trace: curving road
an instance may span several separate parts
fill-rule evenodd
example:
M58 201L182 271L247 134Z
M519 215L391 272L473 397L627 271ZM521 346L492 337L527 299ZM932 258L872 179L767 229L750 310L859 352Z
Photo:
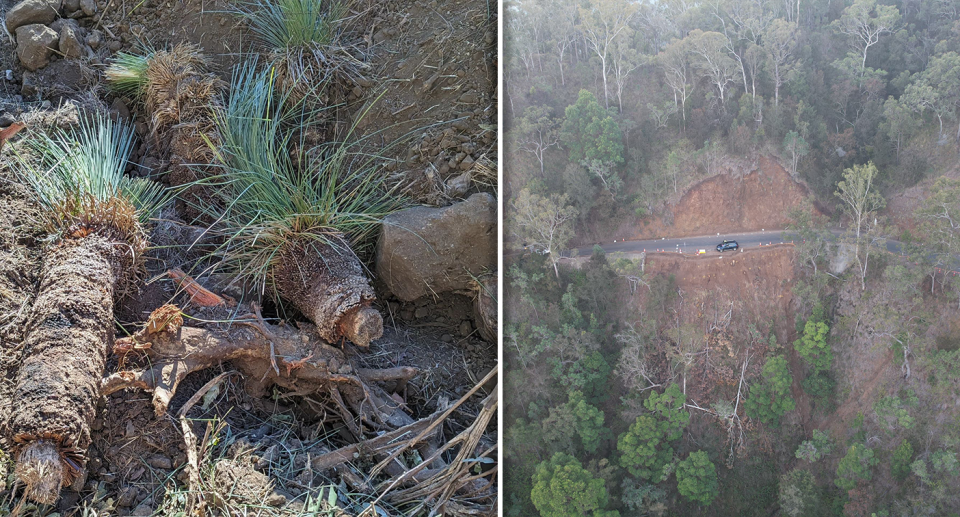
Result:
M797 236L781 229L773 229L764 231L739 233L724 233L702 236L694 236L681 238L645 240L631 240L615 242L604 242L598 243L606 253L622 252L627 253L635 253L655 251L677 252L695 254L701 249L706 250L707 254L720 254L716 250L716 246L724 240L736 240L741 248L755 248L766 245L792 242ZM570 250L564 250L563 257L579 256L580 257L592 255L593 245ZM900 243L892 239L887 239L885 245L887 250L896 254L900 254ZM833 228L831 232L835 238L843 234L843 229Z
M678 252L694 254L702 249L713 254L720 254L716 250L716 245L725 240L736 240L741 248L752 248L773 243L790 242L792 236L782 230L770 230L757 232L739 233L724 233L705 236L696 236L670 239L640 240L598 243L606 253L622 252L627 253L639 253L645 251L657 251ZM576 256L588 256L592 254L593 246L576 248ZM573 256L574 250L565 250L563 255L567 257Z

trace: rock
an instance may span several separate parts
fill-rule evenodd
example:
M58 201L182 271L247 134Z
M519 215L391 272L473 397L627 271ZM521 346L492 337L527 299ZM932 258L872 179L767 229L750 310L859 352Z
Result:
M52 22L56 19L61 5L60 0L23 0L8 11L5 20L5 25L9 34L14 34L20 26L35 24L48 24Z
M274 492L267 496L264 502L267 506L274 507L280 507L286 504L287 500L285 496Z
M22 26L16 29L17 54L21 63L27 70L34 71L47 65L54 51L58 50L59 35L53 30L43 24L32 24Z
M168 457L161 455L154 455L147 458L147 463L152 467L159 469L168 470L172 469L172 460Z
M75 11L80 10L80 0L63 0L62 7L63 11L67 13L71 13Z
M7 112L3 112L0 116L0 128L5 128L11 125L17 121L17 117L12 114L13 113Z
M117 505L120 507L129 507L133 505L136 501L138 494L138 489L133 486L126 486L121 490L117 500Z
M38 92L37 85L38 87L37 75L35 72L25 71L22 76L21 93L24 97L34 97Z
M131 516L136 517L147 517L152 516L154 512L150 505L142 504L134 509L130 514Z
M87 36L85 41L88 46L93 50L97 50L100 46L102 42L102 34L99 30L95 30L90 32Z
M459 168L464 171L468 171L472 168L474 164L474 160L471 156L467 155L461 162L460 160Z
M469 320L463 320L460 324L458 331L461 337L466 337L470 335L472 331L472 326Z
M416 207L400 211L385 218L377 250L376 271L389 290L402 301L411 301L426 295L470 289L472 277L495 268L497 261L497 201L490 193L478 193L463 202L442 208Z
M471 182L472 176L470 172L465 172L446 181L446 195L455 199L462 198L467 193L471 186Z
M107 48L112 52L116 52L120 51L123 47L122 43L120 41L116 40L109 40L107 43Z
M97 6L95 0L79 0L80 8L86 16L93 16L97 11Z
M462 94L458 100L459 102L467 104L476 104L479 100L479 95L475 92L469 91Z
M450 334L443 334L441 337L441 341L445 343L449 343L453 341L453 336Z
M121 99L117 98L112 102L110 109L111 113L117 114L121 119L126 120L130 120L130 112L127 106Z
M418 307L415 311L413 316L417 319L421 319L425 318L430 315L430 310L426 307Z
M68 23L64 23L60 32L59 47L60 52L67 58L78 58L85 54L79 37L80 33L80 29L74 20L69 20Z

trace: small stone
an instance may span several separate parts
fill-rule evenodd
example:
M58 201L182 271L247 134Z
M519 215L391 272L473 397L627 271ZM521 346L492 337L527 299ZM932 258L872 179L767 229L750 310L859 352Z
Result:
M80 10L80 0L64 0L62 5L63 11L68 13Z
M272 507L279 507L285 504L287 500L285 496L275 493L268 495L265 501L266 505Z
M91 430L97 431L102 430L104 426L104 422L103 418L99 417L96 417L91 424Z
M122 119L126 120L130 119L130 112L127 106L121 99L117 98L111 105L111 112L115 113Z
M462 198L469 190L471 186L472 175L468 172L463 173L450 179L446 182L446 195L452 198Z
M112 52L117 52L121 50L122 48L122 44L120 41L116 40L110 40L107 44L107 48Z
M474 159L468 155L459 163L459 168L464 171L469 171L473 167L474 163Z
M359 86L355 86L352 90L352 94L357 98L359 98L363 96L364 90Z
M126 486L121 490L117 500L117 505L121 507L128 507L132 506L135 502L138 494L138 489L133 486Z
M96 50L99 48L102 42L102 34L99 30L94 30L89 33L86 38L85 42L91 49Z
M145 504L141 504L136 507L131 513L130 515L134 517L147 517L152 516L154 512L150 505Z
M136 428L132 421L133 420L127 420L125 426L125 431L124 438L130 438L135 437L137 433Z
M23 25L16 29L17 53L20 62L27 70L34 71L47 65L54 51L58 50L59 35L53 30L42 24Z
M429 309L426 307L420 307L416 309L415 314L416 319L422 319L428 316L430 313Z
M453 341L453 336L450 334L445 334L441 336L441 340L445 343L449 343Z
M93 16L97 11L97 5L95 0L80 0L80 8L86 16Z
M459 102L467 104L474 104L479 101L479 97L476 92L469 91L462 94L458 100Z
M147 458L147 463L151 466L158 469L168 470L172 469L172 460L166 456L160 455L155 455Z
M60 0L24 0L12 7L7 13L4 22L8 32L14 34L19 27L34 24L48 24L54 21L57 17L60 6Z
M463 320L460 324L459 329L459 333L461 337L465 337L469 336L472 332L472 326L470 320Z
M67 58L80 58L84 53L79 37L79 28L73 20L70 20L71 23L65 23L60 31L59 48L60 52Z

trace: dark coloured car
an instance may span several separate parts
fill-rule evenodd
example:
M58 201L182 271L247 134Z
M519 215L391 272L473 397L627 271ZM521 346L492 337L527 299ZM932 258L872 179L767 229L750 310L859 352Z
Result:
M716 246L717 251L722 253L723 251L730 250L737 250L739 246L736 241L725 240L721 243Z

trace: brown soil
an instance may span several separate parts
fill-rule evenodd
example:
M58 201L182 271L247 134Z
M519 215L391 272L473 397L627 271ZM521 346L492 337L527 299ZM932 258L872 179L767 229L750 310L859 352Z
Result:
M790 222L788 215L791 209L805 205L811 197L805 186L794 181L786 170L773 158L762 155L748 172L728 170L700 182L691 187L676 204L666 206L661 214L648 218L649 222L619 228L613 238L644 239L666 237L670 238L722 233L758 231L765 229L782 229Z
M383 149L400 138L402 144L384 150L384 161L391 176L419 201L445 205L479 190L495 192L496 120L496 12L482 2L464 0L426 5L416 2L356 3L369 62L368 80L354 86L334 128L345 129L369 106L370 110L358 125L362 134L372 135ZM243 480L235 501L218 506L224 511L239 503L271 505L281 514L300 515L306 497L319 498L322 486L339 486L362 502L371 491L364 478L370 466L361 462L332 471L314 471L306 467L310 458L347 444L344 426L329 417L329 402L276 387L262 398L245 392L242 380L235 374L224 381L208 407L198 403L188 415L202 445L208 420L226 425L217 433L219 445L208 450L207 465L215 484ZM133 50L138 39L162 48L186 41L199 44L221 78L230 78L230 68L250 47L251 35L230 11L236 4L223 0L143 1L98 0L98 18L81 20L85 28L102 30L105 38L95 58L73 61L57 59L41 72L37 91L21 97L19 82L23 74L8 38L0 40L0 67L14 70L14 80L0 90L0 109L15 115L61 124L54 109L62 99L112 105L119 115L129 110L135 123L150 118L128 98L114 98L101 84L102 67L117 49ZM129 389L98 400L98 416L91 423L88 478L79 492L64 490L57 508L67 514L83 505L102 510L111 497L120 515L173 512L187 481L182 469L187 460L183 434L175 419L155 416L149 394ZM404 304L382 299L377 306L384 318L384 336L365 350L345 349L353 364L366 368L417 367L421 373L393 398L401 400L413 419L427 416L462 396L496 365L497 345L478 339L471 298L454 293ZM26 223L32 210L19 186L9 181L8 150L0 168L0 223L17 231L0 235L0 421L7 422L14 412L13 387L22 360L24 327L36 289L42 246ZM117 334L134 331L162 303L187 301L163 273L177 266L190 272L204 250L199 246L187 252L177 246L152 250L147 261L149 285L141 285L140 292L117 301L116 317L124 326ZM151 238L155 245L180 246L192 243L202 230L185 225L185 213L168 213ZM231 366L227 363L186 376L169 406L174 414L198 388ZM438 429L440 436L451 437L464 430L479 410L484 393L475 395ZM142 173L159 172L165 166L158 150L143 142L134 153ZM216 292L230 279L200 277L197 281ZM449 182L470 172L466 189L448 187ZM497 436L494 424L480 445L490 447ZM269 311L298 319L296 312L268 306ZM116 357L108 360L108 373L117 370ZM187 309L194 317L206 318L204 311ZM0 8L9 9L16 1L1 0ZM142 141L146 135L146 123L137 126ZM23 102L48 98L50 104ZM6 453L12 450L10 443L0 443Z
M738 254L700 257L670 253L647 253L646 274L658 274L675 275L678 287L684 290L693 291L713 290L726 292L744 302L750 303L758 310L776 308L785 311L790 305L794 274L795 255L792 245L786 244L746 250Z

